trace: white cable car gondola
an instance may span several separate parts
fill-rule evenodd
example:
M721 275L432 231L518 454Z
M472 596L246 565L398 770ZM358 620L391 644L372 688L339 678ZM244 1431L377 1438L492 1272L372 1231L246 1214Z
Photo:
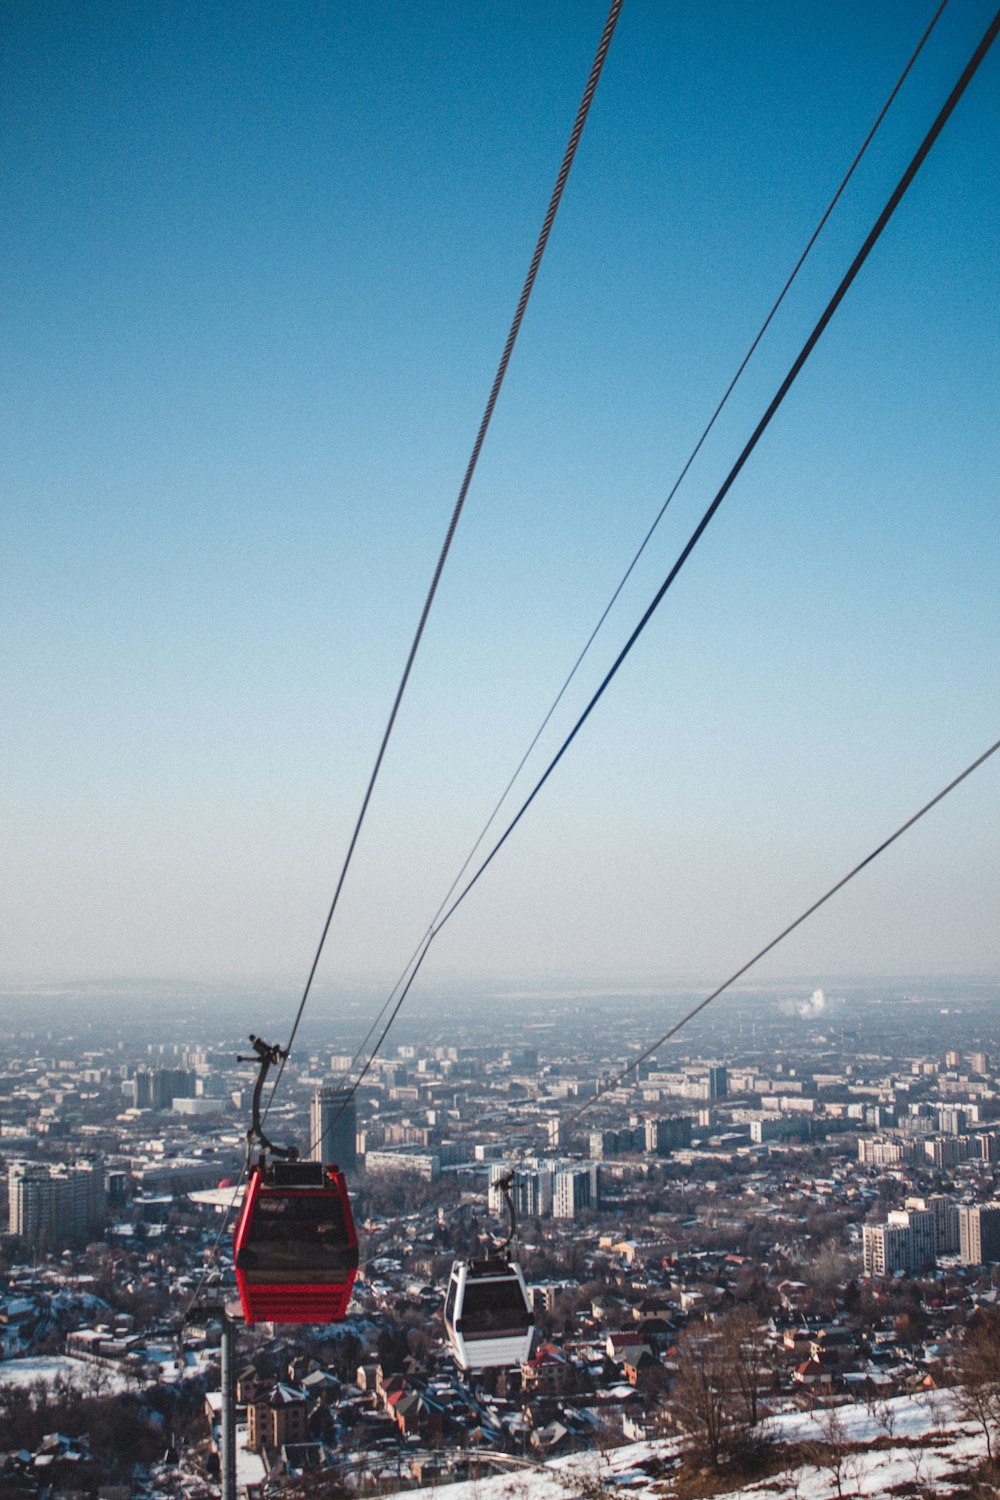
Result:
M535 1326L526 1284L520 1265L506 1253L515 1233L516 1222L511 1193L513 1175L511 1171L493 1186L503 1194L511 1220L509 1234L492 1257L453 1262L444 1309L444 1322L449 1344L459 1368L467 1371L514 1366L530 1356Z
M534 1332L534 1323L523 1274L518 1264L503 1257L488 1259L457 1261L453 1264L444 1312L444 1321L449 1343L458 1364L464 1371L516 1365L530 1356Z

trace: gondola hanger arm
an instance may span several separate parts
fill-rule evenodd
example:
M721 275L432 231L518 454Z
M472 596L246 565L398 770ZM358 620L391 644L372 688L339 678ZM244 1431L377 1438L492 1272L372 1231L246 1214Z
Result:
M516 1171L512 1168L492 1184L493 1189L503 1197L509 1218L509 1228L506 1238L496 1247L499 1253L507 1252L516 1235L517 1227L516 1211L513 1199L512 1188Z
M247 1145L248 1161L255 1147L262 1153L269 1152L275 1156L291 1160L297 1159L299 1150L295 1147L278 1147L264 1134L261 1117L261 1104L263 1087L270 1068L277 1065L288 1055L278 1044L268 1044L255 1034L250 1034L250 1040L254 1048L254 1056L239 1055L237 1060L241 1062L256 1062L259 1070L253 1093L251 1105L252 1121L247 1134Z

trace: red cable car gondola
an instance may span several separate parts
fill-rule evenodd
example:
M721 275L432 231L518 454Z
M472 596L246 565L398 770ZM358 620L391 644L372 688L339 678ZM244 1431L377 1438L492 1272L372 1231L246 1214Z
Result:
M235 1277L247 1324L263 1321L309 1323L337 1322L345 1317L358 1265L358 1242L344 1176L337 1166L312 1162L288 1161L254 1166L234 1238Z
M358 1241L344 1175L337 1166L298 1160L296 1148L275 1147L263 1133L260 1112L261 1091L269 1067L284 1055L280 1049L251 1036L260 1070L252 1099L252 1125L248 1135L249 1156L257 1152L234 1237L234 1258L237 1286L246 1322L324 1323L344 1319L358 1266Z

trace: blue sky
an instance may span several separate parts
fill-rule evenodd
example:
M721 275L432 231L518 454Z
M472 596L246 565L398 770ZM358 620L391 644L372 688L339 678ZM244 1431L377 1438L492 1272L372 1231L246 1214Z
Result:
M4 975L267 977L294 988L303 981L604 18L604 5L36 4L11 4L4 34L3 401L0 556ZM436 949L433 975L720 976L741 961L998 735L998 174L1000 51L986 62L816 353L662 610L543 797ZM392 981L440 899L934 9L911 1L818 6L627 0L331 939L320 982ZM989 766L770 963L773 973L996 972L1000 768ZM555 747L714 492L986 26L990 5L954 0L634 578L546 744Z

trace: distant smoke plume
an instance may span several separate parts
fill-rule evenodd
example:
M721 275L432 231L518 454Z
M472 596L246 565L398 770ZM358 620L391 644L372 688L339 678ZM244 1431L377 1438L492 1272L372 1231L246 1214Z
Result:
M818 1017L824 1012L826 1005L826 998L823 989L816 989L809 999L791 1000L784 1003L782 1008L786 1014L793 1015L803 1020L814 1019Z

